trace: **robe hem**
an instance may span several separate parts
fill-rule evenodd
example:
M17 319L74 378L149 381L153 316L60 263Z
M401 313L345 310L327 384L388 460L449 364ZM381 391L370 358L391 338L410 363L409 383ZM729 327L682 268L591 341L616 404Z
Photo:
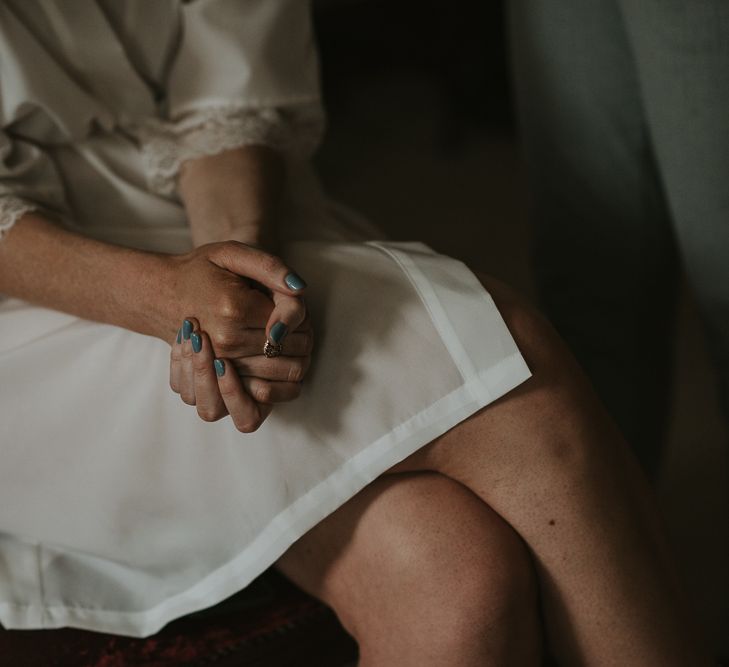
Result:
M502 396L529 378L531 374L520 353L515 352L446 395L362 450L276 516L247 548L185 590L173 595L150 609L131 612L63 605L0 603L0 622L6 630L74 628L140 638L154 634L175 619L214 605L242 590L271 565L298 539L384 472L479 410Z

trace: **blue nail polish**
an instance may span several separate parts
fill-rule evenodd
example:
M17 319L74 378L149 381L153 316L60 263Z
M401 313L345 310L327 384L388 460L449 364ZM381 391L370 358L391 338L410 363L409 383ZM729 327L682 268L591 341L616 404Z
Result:
M276 322L271 328L269 332L269 338L273 343L278 344L282 342L288 332L288 328L286 324L282 322Z
M185 340L189 340L193 329L193 325L189 320L185 319L183 322L182 331L182 335Z
M176 341L179 344L181 342L182 334L182 328L178 329Z
M308 285L297 273L291 272L285 276L284 281L287 286L292 290L296 291L304 289Z
M201 337L197 332L193 332L191 335L192 348L195 353L199 353L202 348L202 341Z
M215 370L218 377L222 377L225 373L225 362L220 359L215 359L214 364Z

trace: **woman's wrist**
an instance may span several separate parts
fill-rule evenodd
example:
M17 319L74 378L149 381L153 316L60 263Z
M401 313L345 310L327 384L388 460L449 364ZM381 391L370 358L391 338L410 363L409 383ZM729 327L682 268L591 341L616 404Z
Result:
M236 241L262 249L275 254L278 246L276 222L269 218L260 218L255 220L236 218L232 219L228 216L219 215L215 219L210 219L205 226L199 226L191 230L193 246L198 247L210 243L225 241Z
M174 339L180 322L186 315L175 288L178 282L177 273L182 267L181 256L127 249L129 254L124 258L120 257L119 261L129 273L127 280L128 289L119 293L119 313L109 315L115 319L114 324L170 342Z

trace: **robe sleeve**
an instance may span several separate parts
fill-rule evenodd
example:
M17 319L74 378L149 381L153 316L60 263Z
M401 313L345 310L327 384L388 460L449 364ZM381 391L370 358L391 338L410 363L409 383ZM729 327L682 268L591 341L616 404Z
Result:
M11 134L0 127L0 238L26 213L38 209L53 213L62 211L65 207L64 188L53 162L43 150L34 144L24 140L13 138Z
M48 115L46 105L49 99L62 96L53 71L48 69L50 61L46 54L37 50L29 35L17 21L9 7L2 3L0 10L0 238L27 212L40 209L50 213L63 214L66 210L66 200L63 183L53 161L43 147L43 142L30 138L35 132L23 132L44 125L43 117ZM34 77L28 76L30 65L41 68L46 75L44 86L33 88ZM83 122L83 113L76 112L75 116ZM40 132L40 137L48 133Z
M252 144L265 145L294 157L309 157L319 143L324 127L324 115L320 101L318 61L312 30L309 1L303 0L194 0L181 5L180 41L165 84L166 112L163 118L148 119L137 130L149 183L153 191L167 195L174 194L176 177L184 160Z

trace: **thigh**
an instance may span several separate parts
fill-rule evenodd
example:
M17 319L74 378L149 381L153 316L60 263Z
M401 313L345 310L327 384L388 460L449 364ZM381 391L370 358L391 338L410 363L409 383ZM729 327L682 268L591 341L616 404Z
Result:
M567 0L556 4L547 0L516 0L510 4L511 40L522 143L529 171L535 227L534 268L542 306L584 366L602 398L649 469L654 468L666 423L677 264L675 245L643 109L641 87L631 45L617 0Z

